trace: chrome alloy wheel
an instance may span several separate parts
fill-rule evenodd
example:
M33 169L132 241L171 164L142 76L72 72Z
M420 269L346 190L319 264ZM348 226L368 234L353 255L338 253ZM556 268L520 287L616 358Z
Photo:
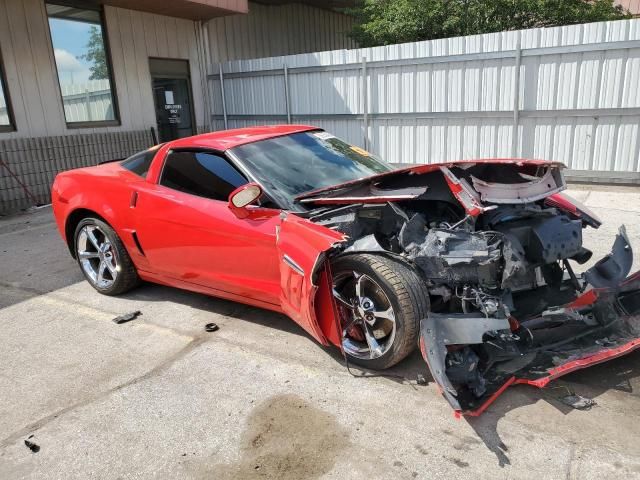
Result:
M388 297L379 285L369 276L356 272L350 272L336 277L334 283L333 294L341 314L342 322L342 342L344 351L352 357L369 360L379 358L389 351L393 344L396 332L395 312Z
M101 289L106 289L112 286L116 280L120 270L114 248L109 239L101 229L96 225L86 225L80 231L78 235L76 249L78 258L82 268L87 276L95 286Z

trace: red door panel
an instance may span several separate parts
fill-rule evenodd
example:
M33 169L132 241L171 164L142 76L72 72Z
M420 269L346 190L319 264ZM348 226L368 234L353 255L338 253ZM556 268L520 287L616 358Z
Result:
M136 207L137 217L136 227L139 240L151 267L155 273L273 304L279 304L280 279L276 246L276 227L279 223L279 210L255 207L247 218L239 219L228 207L226 202L204 198L177 191L163 186L148 183L139 189Z

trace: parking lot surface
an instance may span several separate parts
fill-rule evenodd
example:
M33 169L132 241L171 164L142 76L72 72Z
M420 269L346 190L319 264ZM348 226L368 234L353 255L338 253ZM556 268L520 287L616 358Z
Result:
M0 478L84 479L93 478L192 478L203 479L396 478L587 479L640 477L640 352L563 377L542 391L525 385L511 388L478 419L455 419L448 404L438 393L418 352L390 372L405 378L354 378L346 369L338 351L321 347L291 320L277 314L210 297L149 284L116 299L100 295L87 284L56 231L49 207L0 220ZM608 253L620 223L625 223L635 249L640 257L640 189L618 187L575 188L569 192L601 216L606 225L585 232L585 245L595 251L594 260ZM594 399L598 404L586 412L569 408L558 400L570 391ZM136 320L116 326L113 317L135 310L143 312ZM212 334L203 330L206 323L216 322L221 328ZM36 454L25 446L26 438L41 447ZM429 385L416 385L417 374L425 374Z

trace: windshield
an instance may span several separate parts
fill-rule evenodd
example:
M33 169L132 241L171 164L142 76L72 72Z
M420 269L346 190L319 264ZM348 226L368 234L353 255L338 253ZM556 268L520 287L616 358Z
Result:
M389 171L393 169L390 165L362 149L348 144L324 131L313 131L293 134L242 145L231 150L251 171L256 178L269 192L278 201L289 208L293 207L295 197L305 192Z

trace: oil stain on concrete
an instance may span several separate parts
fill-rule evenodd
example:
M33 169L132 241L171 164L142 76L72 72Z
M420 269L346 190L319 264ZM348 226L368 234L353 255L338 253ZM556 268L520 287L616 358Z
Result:
M339 456L344 455L350 444L348 431L338 423L333 416L315 407L296 395L287 394L272 397L256 407L249 416L241 442L241 458L234 464L217 465L209 469L210 477L222 480L249 479L316 479L330 471Z

